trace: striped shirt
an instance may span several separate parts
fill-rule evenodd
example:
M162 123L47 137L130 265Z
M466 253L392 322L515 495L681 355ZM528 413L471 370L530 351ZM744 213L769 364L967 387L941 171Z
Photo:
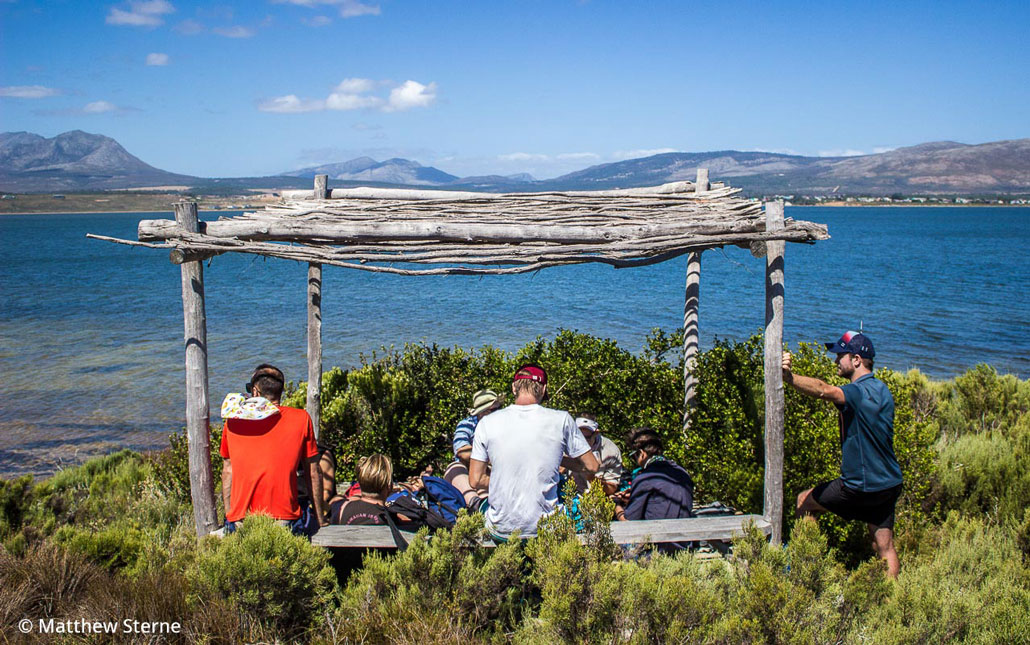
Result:
M459 450L465 447L471 448L476 427L479 419L475 414L460 421L457 425L452 442L453 452L456 457Z

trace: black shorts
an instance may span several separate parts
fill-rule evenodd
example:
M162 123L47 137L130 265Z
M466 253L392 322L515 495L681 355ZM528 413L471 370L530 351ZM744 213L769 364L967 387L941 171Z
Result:
M902 489L901 484L888 489L872 492L860 491L847 487L839 477L834 480L820 484L813 489L812 496L823 507L844 519L862 521L880 528L893 528L895 517L895 506Z

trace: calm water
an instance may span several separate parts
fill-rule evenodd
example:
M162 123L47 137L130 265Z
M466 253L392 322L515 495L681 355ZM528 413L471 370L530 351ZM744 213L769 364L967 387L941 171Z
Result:
M172 216L168 213L0 216L0 368L0 473L43 472L117 446L146 449L165 445L167 433L184 425L182 326L179 268L170 264L164 251L133 248L85 239L87 231L134 240L138 219ZM1026 379L1029 375L1030 265L1030 208L788 208L786 215L828 224L832 239L813 246L788 245L786 259L785 341L834 340L842 331L863 325L878 347L878 364L901 370L916 367L936 377L950 377L981 361ZM469 347L490 343L510 350L563 327L616 339L623 346L637 352L651 327L673 329L682 323L685 258L647 268L616 270L600 265L548 269L536 274L500 277L393 277L327 266L324 278L324 366L349 366L378 347L420 340ZM282 366L290 380L306 378L305 264L240 256L220 256L205 268L213 412L226 392L238 390L255 364L266 361ZM743 339L762 327L764 314L763 262L736 248L704 253L700 319L703 349L716 338Z

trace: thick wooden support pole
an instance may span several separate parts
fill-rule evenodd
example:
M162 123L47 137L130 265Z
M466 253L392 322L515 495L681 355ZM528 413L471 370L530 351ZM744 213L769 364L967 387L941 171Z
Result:
M695 373L696 356L699 350L699 331L698 324L699 290L701 266L701 251L688 253L686 281L686 293L684 309L684 337L683 342L684 368L684 408L683 427L684 433L689 429L692 411L694 406L695 392L697 381Z
M776 545L782 543L783 508L784 416L785 410L782 368L784 284L784 255L785 243L781 241L768 241L766 261L766 307L764 345L765 434L764 516L772 527L771 542ZM767 231L778 230L784 228L784 205L782 201L765 203Z
M697 168L696 175L695 192L706 192L710 190L711 186L709 179L709 170L706 168Z
M328 175L323 174L314 176L314 193L313 195L315 199L328 199L330 192L328 188Z
M306 409L312 420L316 439L320 433L320 395L322 384L322 309L321 305L322 291L322 265L317 263L310 263L308 270L307 309L308 334L307 339L307 353L308 369Z
M197 536L204 536L217 528L217 523L212 472L210 458L210 423L208 380L208 351L206 333L206 314L204 296L203 265L198 260L181 264L181 276L184 323L186 393L186 417L191 494ZM176 221L180 227L190 232L198 232L198 216L196 204L191 202L179 202L174 205Z

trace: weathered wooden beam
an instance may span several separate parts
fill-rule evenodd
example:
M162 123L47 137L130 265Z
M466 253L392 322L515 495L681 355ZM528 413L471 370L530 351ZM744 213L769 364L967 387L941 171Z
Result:
M322 384L322 265L318 263L309 263L307 293L307 360L308 364L306 410L312 419L316 440L320 434L320 395Z
M684 519L611 522L610 527L614 541L619 544L657 543L696 541L728 541L742 534L745 526L752 522L767 536L771 530L769 523L759 515L733 515ZM395 544L389 527L384 525L374 526L353 526L333 525L320 529L312 538L312 544L327 547L354 548L394 548ZM412 541L416 536L415 532L400 531L406 541ZM479 543L485 547L491 547L495 544L489 539L484 539Z
M783 505L784 420L785 410L782 368L784 286L784 257L785 243L781 241L767 241L765 292L766 300L764 347L765 435L764 517L772 526L772 544L782 543ZM765 203L767 227L770 231L780 230L784 225L784 205L782 201Z
M186 417L191 495L197 536L207 535L217 527L212 470L210 460L210 421L208 379L208 355L203 267L200 261L190 261L181 265L181 277L184 324L186 393ZM177 225L188 232L198 231L198 216L196 202L178 202L174 206Z
M415 240L460 241L470 244L487 243L517 244L532 241L570 244L623 241L651 237L678 236L725 236L763 231L765 225L755 217L728 222L699 219L694 221L663 224L599 225L591 226L563 225L528 225L504 223L429 221L349 221L331 222L304 220L228 220L207 222L200 230L205 236L215 238L233 238L243 241L288 241L317 243L382 242ZM166 220L142 220L137 228L139 241L173 240L181 236L180 231L173 221ZM819 226L798 231L802 240L821 239Z
M170 250L169 257L171 264L180 265L190 262L201 262L215 256L220 255L223 251L201 251L177 248Z
M683 341L684 369L684 406L683 429L686 433L690 427L691 415L695 401L695 392L697 381L695 372L696 358L699 351L699 328L698 323L699 301L699 291L701 268L701 251L688 253L684 313L684 336Z

